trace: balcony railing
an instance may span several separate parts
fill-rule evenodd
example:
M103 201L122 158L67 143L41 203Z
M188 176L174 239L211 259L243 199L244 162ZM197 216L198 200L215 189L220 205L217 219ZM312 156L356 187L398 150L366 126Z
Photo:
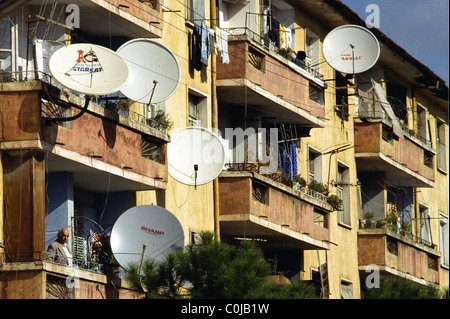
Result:
M374 99L374 92L365 92L365 96L358 96L360 100L358 104L358 108L356 112L356 116L357 118L377 120L383 120L392 125L392 121L387 114L383 109L380 102L376 99ZM401 128L404 135L410 138L414 138L429 147L433 147L431 143L427 138L422 136L415 131L408 128L407 123L400 122ZM387 97L388 101L393 101L397 99L391 97ZM405 111L407 106L404 106Z
M373 229L377 228L380 229L384 229L405 239L409 239L415 243L423 245L432 249L436 250L437 246L431 242L413 234L409 231L403 231L399 225L397 225L401 223L396 224L381 222L368 222L359 224L359 229Z
M119 103L125 99L122 96L102 98L95 95L93 102L107 109L114 114L123 116L133 121L153 128L161 132L166 133L166 128L158 121L152 118L149 118L140 113L133 111L128 108L120 107ZM41 81L50 85L56 88L66 95L74 95L82 98L84 95L70 90L56 82L52 76L39 71L33 71L13 72L1 71L0 76L0 82L13 82L36 81ZM43 105L42 112L43 117L56 117L62 114L58 107L52 107L48 105Z
M272 174L268 174L264 176L274 181L282 184L291 188L294 192L298 192L303 194L307 196L328 204L328 197L325 195L309 188L301 185L297 183L293 183L292 181L285 178L279 173ZM227 163L226 167L228 171L243 171L254 172L258 173L260 169L260 165L253 163Z
M80 259L73 257L69 258L61 255L58 255L42 251L37 251L33 252L19 252L9 253L5 252L0 254L0 264L19 262L32 262L41 261L63 266L72 267L91 272L100 274L104 273L103 265L95 262Z
M229 36L239 37L246 36L272 52L292 62L296 65L309 73L314 77L321 80L323 79L323 75L314 68L314 65L308 64L301 60L296 58L292 57L288 53L287 55L283 54L284 51L278 47L266 42L262 36L254 31L247 27L234 27L232 28L222 28L227 32Z
M54 254L46 252L42 252L43 256L42 260L51 263L60 265L73 267L91 272L103 274L104 272L104 265L95 262L77 258L75 257L68 257Z
M105 274L106 272L105 265L103 264L81 258L73 257L68 257L54 254L42 251L37 251L33 252L20 252L8 253L6 252L0 253L0 266L8 263L12 263L35 262L40 261L53 264L76 269L87 271L92 273L101 274ZM125 270L121 267L118 267L118 278L124 278L125 274Z

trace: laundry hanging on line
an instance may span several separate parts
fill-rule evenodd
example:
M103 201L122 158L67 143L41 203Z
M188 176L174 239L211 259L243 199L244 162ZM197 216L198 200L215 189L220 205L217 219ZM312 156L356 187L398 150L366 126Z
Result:
M196 70L201 70L203 66L208 66L209 55L212 53L216 54L221 53L221 63L229 63L228 48L227 32L217 27L215 30L207 28L205 23L203 21L200 26L194 25L192 37L192 46L193 50L192 54L193 66Z

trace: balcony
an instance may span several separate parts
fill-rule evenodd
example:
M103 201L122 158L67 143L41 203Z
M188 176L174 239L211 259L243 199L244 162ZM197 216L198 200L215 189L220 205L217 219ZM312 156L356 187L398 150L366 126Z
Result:
M317 90L319 95L326 88L326 84L314 74L309 72L300 66L269 49L253 39L255 34L247 28L241 29L236 32L245 34L229 35L228 40L228 53L230 57L230 64L217 63L217 94L220 107L225 108L234 106L247 107L256 110L264 116L273 118L280 123L302 125L306 127L324 127L325 125L322 119L325 115L325 109L321 102L310 98L310 90ZM226 30L231 34L237 30Z
M432 283L439 283L439 259L440 255L435 246L430 243L421 241L416 237L410 234L401 234L385 227L381 228L358 229L358 261L361 278L365 278L369 273L366 272L367 266L372 265L377 265L381 273L386 275L402 277L424 285Z
M62 115L71 116L79 113L84 100L67 91L59 89L42 81L3 82L0 92L3 114L1 151L11 151L25 149L45 152L46 165L48 173L65 171L74 173L74 185L82 185L93 191L105 190L109 180L109 191L153 189L165 189L167 178L165 150L169 138L166 133L150 126L148 122L141 121L137 114L130 112L127 117L114 112L91 101L85 113L77 120L57 123L57 119ZM145 154L147 148L153 148L157 154ZM56 121L49 122L51 118Z
M276 248L308 250L315 249L329 249L329 235L328 220L332 207L322 197L300 190L295 190L266 176L250 171L229 171L223 171L219 178L220 210L220 225L222 237L230 239L237 238L255 238L264 242L267 247Z
M115 0L78 0L75 2L68 0L58 1L58 6L64 6L72 4L76 4L79 8L80 12L79 17L79 27L72 31L78 34L80 30L84 36L85 35L96 38L107 37L111 36L132 38L141 37L153 38L162 36L163 25L161 5L156 1L151 1L129 0L125 1ZM43 0L31 0L29 3L31 12L40 12L42 16L49 19L56 20L48 7L46 11L40 11ZM57 6L55 12L59 12L62 8ZM61 24L65 21L59 21Z
M386 121L371 118L373 119L363 121L355 120L355 149L358 171L372 171L385 172L388 184L399 187L433 187L435 175L433 167L435 165L433 158L436 153L431 147L410 135L409 132L403 131L403 137L398 137L393 134L392 129Z
M137 294L131 290L127 282L122 279L120 273L116 271L106 272L103 265L93 262L88 262L85 260L73 259L73 265L68 266L61 262L57 262L51 254L44 252L33 252L34 259L26 261L11 261L11 254L3 253L0 254L0 272L2 279L0 282L0 299L119 299L138 298Z

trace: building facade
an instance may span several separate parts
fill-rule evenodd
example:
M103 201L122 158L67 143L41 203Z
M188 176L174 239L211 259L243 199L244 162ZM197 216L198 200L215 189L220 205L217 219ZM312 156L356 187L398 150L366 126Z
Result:
M352 24L365 27L364 20L338 0L163 1L69 0L50 4L43 0L1 2L1 70L0 97L2 178L0 216L0 298L136 298L121 276L111 276L110 268L89 257L94 234L107 234L121 213L135 205L152 204L164 207L178 218L184 230L187 245L195 242L198 231L214 231L221 241L235 245L243 240L254 240L264 258L271 263L274 276L288 281L310 280L324 299L360 298L368 277L376 270L383 276L404 277L418 284L448 287L448 140L448 84L377 29L370 29L381 44L380 58L374 67L363 73L347 75L334 70L322 57L322 44L327 34L339 25ZM114 49L134 38L149 38L165 45L177 57L182 75L176 92L163 103L141 104L111 96L100 96L88 101L58 84L49 76L45 66L52 51L66 44L88 42ZM214 181L195 187L178 182L168 174L167 146L174 131L189 126L199 126L216 131L226 145L227 161L222 173ZM62 226L71 229L70 243L78 268L52 263L45 251ZM67 290L67 283L77 283L76 290Z

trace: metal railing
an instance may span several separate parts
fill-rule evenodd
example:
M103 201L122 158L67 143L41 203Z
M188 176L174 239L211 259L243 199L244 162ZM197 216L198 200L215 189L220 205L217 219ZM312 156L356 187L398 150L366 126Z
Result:
M70 266L74 267L91 272L102 274L104 273L104 265L95 262L77 258L75 257L68 257L60 255L50 253L46 252L43 252L43 261L60 265L66 266Z
M282 184L286 186L291 188L294 192L298 192L303 194L311 198L316 199L324 203L328 203L328 197L325 195L309 188L302 186L298 183L294 183L290 180L285 178L277 173L264 175L262 175L274 181ZM228 171L247 171L252 172L259 173L260 165L253 163L227 163L226 167Z
M63 266L72 267L91 272L100 274L104 274L104 265L91 261L81 259L74 257L68 257L43 251L34 251L32 252L6 252L0 253L0 264L8 263L23 262L32 262L41 261Z
M394 233L402 238L409 239L418 244L420 244L428 247L435 250L437 245L431 242L413 234L409 231L402 231L397 225L390 223L382 223L382 224L375 222L370 223L372 224L364 224L360 223L359 228L360 229L372 229L376 228L381 229L385 229L389 231Z
M74 95L80 97L84 97L84 95L68 89L56 82L51 75L35 70L31 71L13 72L0 70L0 83L7 83L11 82L14 83L32 81L41 81L50 85L67 94ZM103 102L102 99L97 96L93 98L95 103L116 114L126 117L135 122L151 127L160 131L166 134L166 129L161 126L159 122L151 118L148 118L142 114L131 110L128 108L119 107L117 102L124 99L123 97L117 97L117 99L112 98L108 98L108 102ZM47 110L43 107L42 112L42 117L49 117ZM114 101L116 102L109 102Z
M305 61L295 58L287 57L283 56L282 51L279 47L274 45L269 41L263 37L259 34L247 27L233 27L231 28L223 28L228 34L228 36L236 36L234 37L246 36L272 52L282 57L287 59L295 64L309 73L314 77L321 80L323 79L323 75L315 69L316 65L310 65L305 63Z
M328 196L325 195L300 184L296 183L294 183L293 187L294 191L296 191L306 195L309 197L316 199L325 203L328 203Z

